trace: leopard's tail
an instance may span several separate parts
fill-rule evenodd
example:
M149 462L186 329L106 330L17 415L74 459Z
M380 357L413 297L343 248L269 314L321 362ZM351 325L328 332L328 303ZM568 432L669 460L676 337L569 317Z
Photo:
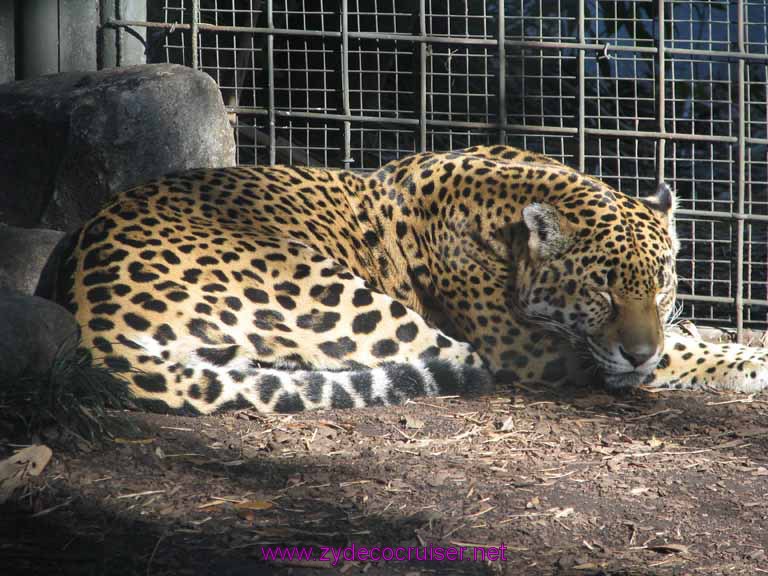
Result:
M494 387L493 380L489 372L484 369L441 359L430 359L411 363L386 363L376 367L336 371L322 370L289 370L274 368L253 368L245 372L223 371L210 367L187 372L189 385L187 397L180 407L177 398L163 398L161 379L149 374L131 374L138 403L154 411L188 413L215 413L240 408L252 407L261 412L298 412L307 410L348 408L400 404L411 398L444 395L472 396L492 393ZM141 398L143 392L147 392L148 399Z

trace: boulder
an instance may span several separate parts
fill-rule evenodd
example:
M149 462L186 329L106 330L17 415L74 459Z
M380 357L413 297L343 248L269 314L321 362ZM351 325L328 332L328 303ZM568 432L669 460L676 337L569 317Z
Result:
M74 353L78 339L79 329L74 317L65 309L53 302L37 297L6 290L0 290L0 337L0 385L22 376L47 375L56 361Z
M40 275L49 256L60 239L64 236L64 232L42 229L26 229L0 225L0 289L13 289L26 294L34 294Z
M15 226L74 229L96 210L111 194L167 173L195 167L231 166L235 164L235 141L218 88L210 76L179 65L158 64L137 66L85 73L77 72L50 75L24 81L0 85L0 220Z

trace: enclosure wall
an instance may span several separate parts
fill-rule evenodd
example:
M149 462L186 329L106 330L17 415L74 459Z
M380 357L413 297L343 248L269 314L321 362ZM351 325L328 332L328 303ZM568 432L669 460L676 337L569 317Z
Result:
M414 151L457 149L477 144L505 143L542 152L601 178L627 194L648 195L662 179L674 186L680 198L678 232L682 245L678 260L683 315L703 323L765 329L768 305L768 101L766 90L768 4L763 0L700 1L540 0L491 1L379 0L149 0L147 21L130 21L117 13L108 26L146 31L149 60L182 63L206 71L218 81L237 134L239 162L310 164L368 170ZM122 34L126 41L135 41L136 35Z

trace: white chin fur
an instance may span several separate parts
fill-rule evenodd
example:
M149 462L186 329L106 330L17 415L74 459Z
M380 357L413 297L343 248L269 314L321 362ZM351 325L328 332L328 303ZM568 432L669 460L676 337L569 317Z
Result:
M604 378L606 386L610 389L623 389L635 387L641 385L651 372L644 372L634 371L630 372L620 373L616 374L604 373Z

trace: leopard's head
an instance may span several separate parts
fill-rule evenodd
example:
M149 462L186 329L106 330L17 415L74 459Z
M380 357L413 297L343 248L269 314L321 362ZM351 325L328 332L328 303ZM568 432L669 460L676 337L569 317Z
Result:
M528 255L518 277L519 308L532 322L567 336L577 349L586 353L603 374L609 387L624 387L640 383L660 363L664 342L664 326L673 311L676 292L675 256L678 249L674 220L675 198L669 187L662 183L654 196L641 199L630 198L601 185L602 192L582 193L557 204L533 203L523 209L523 220L528 233Z

